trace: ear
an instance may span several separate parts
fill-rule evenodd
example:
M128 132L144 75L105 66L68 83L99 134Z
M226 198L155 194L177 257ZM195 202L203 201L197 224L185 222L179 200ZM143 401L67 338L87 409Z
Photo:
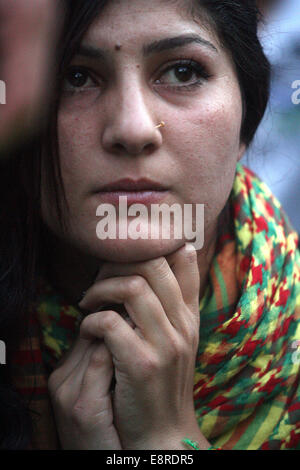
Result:
M245 144L241 142L240 145L238 155L237 161L240 161L246 151L247 147L246 144Z

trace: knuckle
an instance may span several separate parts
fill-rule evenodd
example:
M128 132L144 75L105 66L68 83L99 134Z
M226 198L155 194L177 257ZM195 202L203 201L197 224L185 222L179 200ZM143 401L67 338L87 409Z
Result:
M153 269L156 271L157 275L160 279L163 279L169 275L169 265L166 259L167 258L161 257L152 261L153 265Z
M153 354L146 355L143 357L138 359L138 361L135 365L135 373L138 373L139 377L143 381L147 380L153 377L160 370L161 366L159 359Z
M124 286L125 292L126 295L130 297L134 297L145 293L147 289L146 280L141 276L136 275L129 278L128 278Z
M170 361L172 362L176 362L181 358L186 355L187 350L187 346L185 342L179 338L173 337L174 338L170 338L168 346L168 356Z
M97 370L101 368L105 365L107 360L103 353L101 355L101 352L97 351L95 351L95 352L91 354L91 356L89 360L89 368L96 369L98 369Z
M81 334L87 331L88 331L89 327L91 323L94 319L94 315L96 314L89 314L83 319L80 325L80 334L79 336L81 336Z
M115 311L107 310L105 311L97 312L89 315L83 320L80 326L80 335L84 336L84 333L89 332L94 332L96 337L97 335L101 336L104 331L109 331L113 330L116 326L118 322L118 317Z
M101 312L102 313L98 315L97 321L96 323L100 331L104 331L109 332L115 330L119 323L120 319L119 315L116 312L109 310Z

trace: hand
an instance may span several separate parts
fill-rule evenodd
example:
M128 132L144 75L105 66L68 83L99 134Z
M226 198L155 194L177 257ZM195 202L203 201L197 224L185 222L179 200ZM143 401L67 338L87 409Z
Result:
M0 146L5 148L15 144L15 140L29 135L37 125L40 118L40 114L45 107L49 85L50 72L53 68L52 60L54 59L54 40L57 32L58 20L62 15L58 13L57 0L16 0L12 2L7 0L0 0L0 36L1 58L1 73L0 80L6 84L6 104L0 104Z
M64 357L50 377L48 385L61 444L63 449L74 450L116 450L121 449L120 441L113 423L113 414L110 390L110 386L113 374L112 357L102 341L93 341L78 339L70 352Z
M195 417L193 397L194 369L199 337L199 290L200 284L196 250L188 251L184 247L168 257L135 264L105 264L101 270L96 282L87 292L80 306L94 312L106 303L115 303L124 305L134 325L134 329L119 314L112 310L102 311L88 315L81 324L80 335L82 339L91 340L95 338L103 339L112 356L115 373L116 384L114 394L114 421L121 440L123 449L186 449L181 442L183 438L188 437L198 442L202 448L207 448L209 444L199 430Z

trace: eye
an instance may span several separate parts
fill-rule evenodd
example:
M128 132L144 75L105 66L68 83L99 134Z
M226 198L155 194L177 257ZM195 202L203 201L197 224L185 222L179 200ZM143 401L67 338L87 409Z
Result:
M173 65L168 67L162 74L160 79L159 79L154 83L161 85L165 85L169 87L184 88L191 88L202 84L204 80L208 79L210 75L208 73L203 66L198 63L194 61L188 60L190 61L180 61Z
M83 89L91 88L96 86L95 80L91 77L91 73L88 70L81 67L71 67L67 72L64 79L63 84L63 89L66 91L79 91Z

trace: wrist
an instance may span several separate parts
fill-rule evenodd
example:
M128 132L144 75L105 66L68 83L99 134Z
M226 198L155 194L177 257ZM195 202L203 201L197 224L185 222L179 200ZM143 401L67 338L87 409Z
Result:
M161 432L148 438L141 439L139 442L135 442L134 448L128 450L186 450L207 450L213 446L205 437L198 428L194 431L190 432L186 430L176 431L173 430L167 431L162 434ZM195 448L194 448L186 443L185 439L196 444Z
M198 443L189 439L186 438L182 441L184 445L185 445L187 449L198 450L221 450L221 448L219 447L214 447L216 446L211 445L207 448L200 448Z

